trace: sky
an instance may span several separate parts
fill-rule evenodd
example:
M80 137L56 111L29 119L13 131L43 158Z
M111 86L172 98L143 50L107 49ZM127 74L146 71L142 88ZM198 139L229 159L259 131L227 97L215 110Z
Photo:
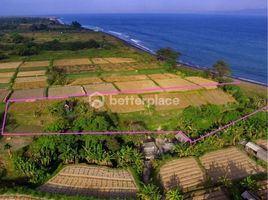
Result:
M86 13L175 13L196 12L219 11L228 11L250 9L266 9L266 0L0 0L0 16L29 15L63 14Z

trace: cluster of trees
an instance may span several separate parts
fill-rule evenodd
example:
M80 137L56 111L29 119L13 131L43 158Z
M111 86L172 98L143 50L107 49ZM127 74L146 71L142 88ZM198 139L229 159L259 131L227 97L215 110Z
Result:
M49 68L47 72L48 82L49 85L65 85L67 82L67 78L66 71L64 69L55 67L50 67L52 68Z
M50 135L36 137L30 145L17 155L12 156L15 167L19 173L21 173L28 177L31 183L39 183L45 180L57 167L61 163L65 164L83 162L94 164L116 167L131 167L135 170L137 174L141 174L143 169L143 155L135 148L135 144L130 138L117 135ZM71 131L75 132L90 131L96 132L101 131L115 131L118 123L117 115L105 112L101 113L97 113L84 103L72 99L68 102L64 101L57 104L49 108L50 112L57 120L44 129L45 132L67 132Z

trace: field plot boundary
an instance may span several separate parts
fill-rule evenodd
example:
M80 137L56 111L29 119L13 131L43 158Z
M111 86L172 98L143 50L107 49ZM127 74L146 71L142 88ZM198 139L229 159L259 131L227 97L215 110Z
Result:
M235 124L243 120L264 110L268 109L268 105L251 113L228 124L202 136L199 138L193 140L189 137L182 131L181 130L161 131L154 131L132 132L75 132L55 133L51 132L45 133L4 133L5 124L7 120L8 105L12 102L34 101L40 100L55 99L63 99L73 97L82 97L91 96L87 94L86 95L82 94L84 95L70 96L49 97L39 98L20 99L14 100L8 100L5 107L4 119L3 120L1 134L3 136L30 136L51 135L83 135L87 134L98 135L102 134L106 135L111 134L127 134L131 135L146 134L179 134L184 138L186 142L194 143L199 141L214 134ZM175 87L163 88L156 88L148 89L148 91L156 90L165 90L177 88L188 87L186 86L173 86ZM133 90L129 90L127 91L107 92L99 93L102 94L114 94L131 93L134 91ZM240 84L240 82L227 82L229 83L210 84L206 84L206 86L217 86L221 85ZM204 87L204 85L199 85L196 87ZM142 91L140 90L135 90L136 91Z

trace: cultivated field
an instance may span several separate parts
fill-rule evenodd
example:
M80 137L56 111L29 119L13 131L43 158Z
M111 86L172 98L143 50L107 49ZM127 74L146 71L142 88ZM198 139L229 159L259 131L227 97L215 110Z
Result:
M15 80L16 83L20 83L35 82L46 81L47 79L48 78L44 76L41 76L37 77L26 77L16 78L16 82Z
M125 113L136 112L145 110L144 105L144 104L141 98L138 97L138 95L109 95L105 97L105 103L108 108L109 109L114 113ZM121 105L122 100L120 99L122 99L127 103L122 103ZM130 100L127 100L128 99Z
M194 86L198 86L197 85L188 81L178 77L178 78L161 79L155 79L155 81L160 87L165 88L170 88L170 89L167 89L167 91L187 91L195 89L201 89L197 87ZM176 87L176 86L180 88L176 88L172 89L172 88L169 87ZM196 88L191 88L194 87Z
M155 92L153 91L149 91L150 89L154 89L159 88L153 81L149 80L140 80L140 81L122 82L116 82L115 85L122 91L128 91L134 93L146 93ZM146 91L139 91L141 90L148 90Z
M0 69L15 69L19 67L21 63L22 62L9 62L7 63L0 63Z
M128 65L136 70L149 69L157 69L162 67L156 63L140 63L136 62L138 63L131 63Z
M144 80L148 80L148 77L145 75L131 75L127 76L115 76L103 77L103 81L104 80L107 82L122 82L135 81Z
M10 82L10 78L0 78L0 83L1 83L5 84Z
M209 104L223 105L228 103L232 103L235 102L235 99L230 95L219 89L215 89L217 90L210 90L202 91L201 94L203 95L207 102L211 103Z
M188 194L185 199L188 200L229 200L228 195L226 195L226 192L221 188L211 188L206 190L198 191Z
M83 86L84 89L86 93L87 94L89 95L96 92L102 93L109 92L118 92L118 90L112 85L114 84L108 83L104 83L102 84L86 85Z
M95 166L77 165L69 166L63 168L56 176L51 179L45 184L39 187L38 190L43 192L54 193L60 193L69 195L94 196L100 198L135 198L138 190L136 184L132 175L129 171L125 170L116 170L104 167Z
M63 86L59 87L50 87L48 91L48 96L51 97L56 97L67 96L71 96L84 95L85 94L82 87L80 86Z
M161 167L160 170L159 175L162 183L165 189L166 190L173 189L171 188L178 187L184 191L188 191L188 190L197 188L201 186L205 183L205 176L204 174L198 165L197 161L193 158L181 158L183 159L178 159L168 162Z
M15 72L7 72L5 73L0 73L0 78L9 78L13 77L14 73Z
M143 100L148 104L150 105L154 105L156 111L166 110L181 109L188 107L190 104L188 100L183 94L179 93L161 93L159 94L152 94L142 95ZM162 102L165 101L167 102Z
M44 198L33 197L31 196L25 195L21 195L17 194L19 195L0 195L0 200L47 200Z
M93 65L78 65L73 66L61 66L56 68L60 68L63 69L67 72L66 73L70 74L74 74L86 72L97 71L98 69L98 67Z
M263 149L268 150L268 140L257 140L256 143L263 148Z
M260 187L258 192L258 196L262 199L260 200L268 200L268 180L262 180L264 181L259 181L258 183Z
M135 60L131 58L118 58L114 57L116 58L106 58L104 59L111 63L115 64L120 63L130 63L135 62Z
M70 85L83 85L92 84L96 84L103 83L103 82L100 78L96 77L89 77L85 78L82 78L76 79L69 84Z
M207 104L207 102L205 98L201 95L203 91L194 91L192 92L188 92L184 94L184 95L188 100L191 105L196 106L201 106Z
M45 92L43 88L34 89L22 90L15 90L12 94L10 98L11 99L21 99L36 98L40 98L44 97L44 94Z
M92 58L91 61L95 64L107 64L110 62L102 58Z
M2 102L6 100L6 96L7 98L8 96L10 93L11 92L5 89L0 89L0 101Z
M20 68L29 68L44 67L48 67L50 63L50 61L31 61L29 62L24 62L21 66Z
M103 64L99 65L100 69L107 72L114 72L127 71L131 71L135 70L130 64L126 63L120 63L114 64L110 63L108 64Z
M38 71L34 71L20 72L17 74L17 77L28 77L39 76L43 76L47 73L46 72L45 70L40 70Z
M54 60L53 65L54 66L69 66L84 65L90 65L91 63L89 59L87 58L81 58L79 59L68 59Z
M233 180L239 179L248 176L261 173L265 173L265 170L258 165L252 160L243 152L234 147L230 148L208 153L201 157L200 160L202 164L205 168L208 175L214 183L218 181L225 176Z
M178 76L174 74L166 73L162 73L164 74L153 74L147 75L152 79L154 80L159 79L157 80L162 79L177 78L178 78Z
M45 88L47 85L47 77L43 76L38 76L40 77L22 77L16 78L15 82L13 86L13 89L30 89L41 88Z
M185 79L198 85L210 85L210 84L214 85L218 84L217 82L207 79L200 77L186 77ZM204 88L209 89L215 89L218 87L216 86L203 86Z

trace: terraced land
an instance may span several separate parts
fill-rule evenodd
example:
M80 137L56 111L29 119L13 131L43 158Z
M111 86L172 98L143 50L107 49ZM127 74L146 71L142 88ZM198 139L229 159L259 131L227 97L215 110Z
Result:
M105 82L101 79L97 77L87 77L85 78L79 78L72 81L69 85L82 85L93 84L97 84Z
M149 80L139 80L139 81L121 82L116 82L115 84L120 90L121 91L126 91L134 93L148 93L155 92L150 89L160 89L153 81ZM143 90L145 91L142 91Z
M38 77L22 77L16 78L15 82L13 86L13 89L28 89L43 88L47 87L47 77L45 76L40 76Z
M170 189L175 188L173 187L178 187L184 191L189 191L189 190L198 188L204 184L206 180L203 172L194 158L181 158L183 159L178 159L168 162L161 167L159 173L160 179L164 187L164 189L168 191Z
M87 58L81 58L79 59L68 59L54 60L53 65L54 66L70 66L85 65L90 65L91 63L89 59Z
M91 61L95 64L107 64L110 62L106 60L107 59L99 58L92 58Z
M23 195L0 195L0 200L46 200L45 198L31 197L33 196Z
M195 89L200 89L200 87L199 86L184 79L177 77L179 78L158 79L154 79L155 82L162 88L168 88L167 91L187 91ZM175 87L177 88L172 88Z
M131 75L127 76L115 76L103 77L102 79L107 82L124 82L133 81L146 80L150 79L145 75Z
M107 92L109 93L114 92L118 92L118 91L114 86L113 84L109 83L105 83L101 84L87 85L85 85L83 86L84 90L88 95L92 94L96 92L103 93Z
M98 69L98 67L94 65L80 65L76 66L61 66L56 68L64 69L65 70L67 74L77 74L85 72L90 72L97 71Z
M100 69L106 72L116 72L127 71L131 71L136 70L130 65L132 64L126 63L118 63L114 64L112 63L108 63L106 64L102 64L98 65Z
M187 197L184 199L189 200L228 200L230 199L227 194L226 196L226 191L224 189L220 188L213 188L205 190L204 190L191 193L187 195L184 195Z
M24 72L26 71L22 72L19 72L17 75L17 77L28 77L39 76L43 76L47 73L46 72L45 70L40 70L36 71L30 71Z
M268 198L268 180L264 180L259 182L258 183L260 187L259 188L258 195L261 199L262 200L267 200Z
M213 86L204 86L205 88L209 90L210 89L216 89L217 87L217 85L218 83L214 81L200 77L186 77L185 79L198 85L215 85Z
M2 102L6 100L10 93L10 91L6 89L0 89L0 101Z
M135 62L135 60L131 58L125 58L114 57L110 58L105 58L105 60L107 60L109 62L114 64L119 63L130 63Z
M258 165L252 160L243 152L234 147L226 149L225 149L205 154L205 155L200 158L200 160L206 171L206 172L213 182L215 182L219 181L222 177L227 177L233 180L239 179L248 176L262 173L266 173L264 169Z
M33 68L44 67L48 67L50 63L50 61L32 61L28 62L24 62L20 67L21 69L28 68Z
M101 198L135 198L138 190L137 186L132 175L129 171L125 170L115 170L110 168L81 165L65 166L56 176L51 179L46 183L38 188L39 191L51 193L57 193L69 195L94 196Z
M23 62L9 62L5 63L0 63L0 70L5 69L14 69L18 68L21 64Z
M48 95L49 97L53 97L70 96L76 96L83 95L85 94L83 88L80 86L63 86L59 87L50 87L48 91Z
M217 90L208 90L202 91L202 94L208 103L218 105L223 105L228 103L232 103L235 102L235 99L230 95L219 89L215 89Z
M12 94L10 98L11 100L20 99L24 99L37 98L41 98L45 96L45 90L42 88L38 88L36 89L19 90L15 90Z

